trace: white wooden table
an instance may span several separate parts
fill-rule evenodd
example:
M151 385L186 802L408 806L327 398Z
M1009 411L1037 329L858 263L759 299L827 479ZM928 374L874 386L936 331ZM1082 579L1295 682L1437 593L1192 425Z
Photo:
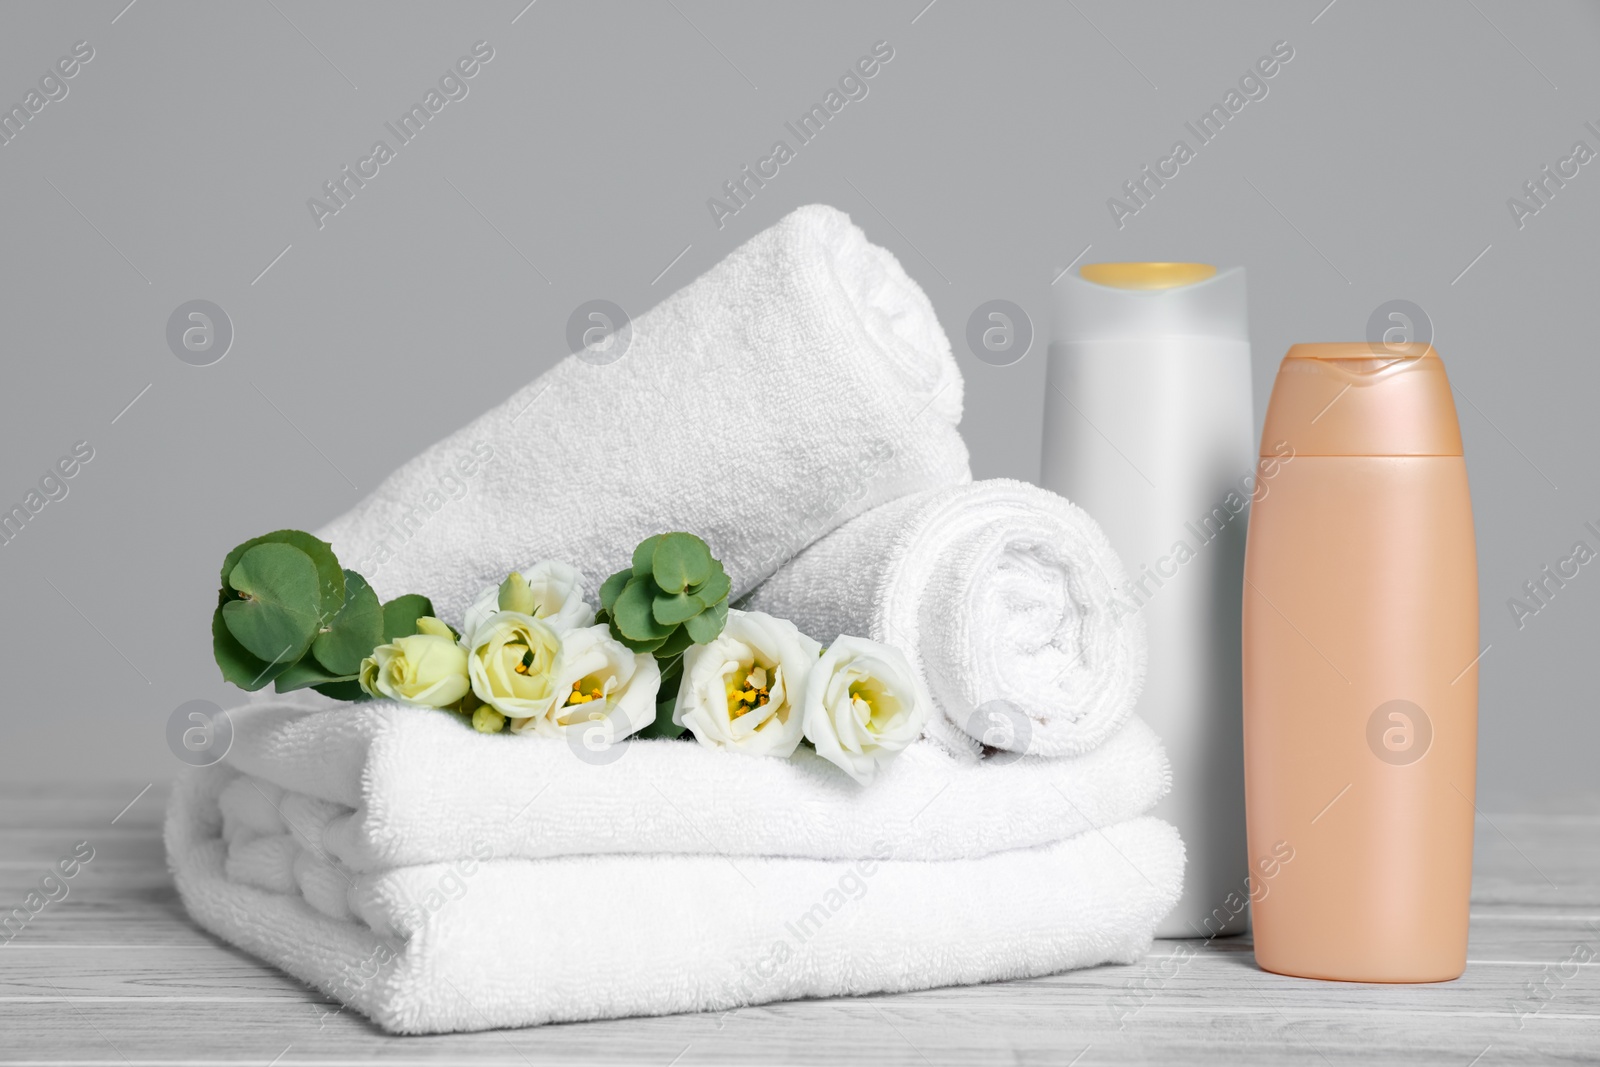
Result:
M526 1064L622 1062L685 1067L699 1063L1066 1064L1133 1063L1429 1063L1482 1067L1498 1064L1600 1062L1600 815L1479 817L1469 968L1459 981L1429 986L1378 986L1304 981L1257 970L1247 940L1160 942L1143 965L1103 967L1029 981L888 996L785 1003L716 1015L688 1015L438 1037L391 1038L323 995L209 936L188 921L167 874L159 832L165 789L134 784L0 790L0 914L9 913L80 840L92 844L95 857L65 884L67 891L0 947L0 1063L74 1064L211 1063L268 1065L433 1062Z

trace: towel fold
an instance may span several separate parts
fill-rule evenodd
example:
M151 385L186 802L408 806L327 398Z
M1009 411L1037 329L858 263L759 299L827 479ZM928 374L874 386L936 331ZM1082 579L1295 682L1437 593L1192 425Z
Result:
M941 712L928 731L946 740L1050 757L1089 752L1120 728L1130 715L1145 675L1145 637L1142 618L1118 595L1125 582L1122 564L1098 525L1082 510L1059 496L1026 483L996 479L904 497L867 512L810 546L750 595L742 606L788 618L824 644L843 632L898 645L920 667Z
M480 735L451 714L381 702L344 706L313 695L296 694L230 711L234 737L226 764L243 773L219 799L230 840L260 848L249 864L273 864L277 886L299 856L264 842L287 834L353 872L453 860L482 847L505 859L586 854L699 853L838 859L865 858L882 841L902 860L960 859L1050 842L1129 819L1148 810L1170 786L1165 755L1154 733L1136 718L1095 751L1068 760L1005 757L980 760L925 739L909 746L870 787L862 788L808 749L789 760L746 757L676 740L633 740L601 752L534 735Z
M735 1007L797 997L866 994L1027 977L1106 962L1131 962L1148 949L1155 925L1177 899L1183 868L1183 846L1169 825L1145 817L1048 845L965 860L907 861L882 845L868 858L835 861L729 856L591 856L529 861L469 853L453 863L407 866L369 874L315 869L302 890L258 887L233 879L221 796L238 774L226 764L191 772L179 781L170 804L165 839L177 886L190 913L202 926L356 1008L392 1033L430 1033Z
M967 452L956 429L962 406L961 377L929 300L889 252L873 244L838 210L816 204L798 209L727 256L720 264L630 323L631 343L613 363L593 349L566 358L495 408L397 469L362 503L318 533L385 598L409 591L428 595L443 617L456 621L484 587L539 558L562 559L581 569L591 603L603 578L628 564L635 544L651 534L680 528L700 535L726 567L737 598L814 539L863 510L906 493L970 480Z

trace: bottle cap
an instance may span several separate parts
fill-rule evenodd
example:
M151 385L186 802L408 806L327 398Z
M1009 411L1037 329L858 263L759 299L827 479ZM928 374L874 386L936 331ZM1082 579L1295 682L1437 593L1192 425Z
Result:
M1217 272L1215 265L1196 263L1159 262L1109 262L1083 265L1079 272L1081 277L1093 283L1115 288L1141 290L1158 290L1193 284L1213 277Z
M1431 345L1354 342L1292 345L1282 362L1271 395L1261 441L1261 455L1274 455L1283 441L1298 455L1357 456L1463 455L1453 394L1441 359Z
M1213 337L1249 343L1244 269L1236 267L1221 271L1211 264L1159 262L1085 264L1078 274L1060 278L1055 288L1056 329L1053 340L1067 343L1107 340L1139 340L1167 337Z

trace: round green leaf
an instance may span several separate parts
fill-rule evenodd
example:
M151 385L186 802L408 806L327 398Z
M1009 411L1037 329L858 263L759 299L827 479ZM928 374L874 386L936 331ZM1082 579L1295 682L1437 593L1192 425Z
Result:
M417 633L416 619L434 616L434 609L429 598L418 594L405 594L382 604L382 643L391 643L400 637L411 636Z
M657 622L666 626L676 626L699 614L704 606L699 599L686 593L669 594L661 593L652 598L652 614Z
M651 572L653 552L656 546L662 539L664 535L652 535L644 540L635 548L632 559L632 566L633 574L638 577L648 577Z
M353 680L342 680L310 686L316 691L331 698L350 702L359 702L373 699L360 686L358 682Z
M599 593L603 612L610 612L618 596L626 585L633 572L629 570L622 570L613 574L602 583Z
M722 632L727 616L728 605L724 600L686 622L684 626L696 644L707 643L714 639Z
M688 630L680 625L660 646L653 650L656 657L669 665L663 667L663 688L669 675L681 666L681 662L676 662L675 658L695 643Z
M705 581L710 574L712 560L705 542L691 534L676 532L661 536L654 548L651 559L651 571L657 585L666 593L680 593L688 586Z
M228 575L227 585L241 597L224 603L221 610L227 629L249 653L270 664L292 663L302 656L320 628L322 602L317 568L306 552L285 543L263 543L246 550Z
M257 691L273 680L275 676L290 666L289 661L273 664L256 657L246 650L227 629L221 604L213 613L212 627L214 656L225 681L248 691Z
M361 663L384 638L384 611L376 595L363 577L353 570L344 570L346 596L342 608L315 637L311 651L318 663L336 676L349 677L358 673Z
M315 564L319 580L320 608L325 617L333 617L345 600L344 574L330 545L301 530L285 529L272 532L244 542L230 551L223 564L221 579L224 591L230 593L236 591L230 584L230 575L245 553L256 546L264 544L287 544L305 553Z
M664 640L670 633L671 627L662 625L655 620L652 611L653 591L649 579L635 577L630 579L617 597L612 609L614 623L623 635L636 641L647 642Z
M669 637L664 637L642 642L624 638L624 643L628 645L633 652L640 653L657 653Z
M275 679L275 688L277 692L282 693L318 685L350 680L352 676L335 674L319 663L313 654L308 653L277 675Z
M714 561L714 566L712 572L705 582L696 587L692 587L689 591L699 598L703 604L709 606L726 599L731 589L731 583L726 573L718 562Z

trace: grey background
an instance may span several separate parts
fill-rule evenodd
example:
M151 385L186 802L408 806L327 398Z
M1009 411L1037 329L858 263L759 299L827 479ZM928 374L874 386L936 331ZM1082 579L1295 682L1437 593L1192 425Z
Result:
M1360 339L1376 306L1399 297L1426 308L1457 387L1479 534L1483 632L1480 795L1486 809L1595 807L1597 566L1589 566L1519 631L1505 602L1599 523L1594 320L1600 265L1600 162L1590 164L1519 231L1505 201L1600 124L1600 11L1581 2L1110 4L843 3L815 4L498 2L425 6L268 0L233 4L108 0L81 4L8 3L0 12L0 103L16 103L75 41L89 40L96 56L0 155L0 316L5 332L0 498L9 508L77 441L88 439L96 456L0 555L6 702L0 770L9 780L166 779L179 769L163 738L169 713L188 699L236 700L210 663L208 621L222 553L247 536L285 525L313 528L347 507L398 464L559 359L571 310L599 296L638 314L795 206L823 200L848 212L925 286L956 346L967 381L966 433L978 476L1036 477L1051 279L1075 259L1196 259L1250 269L1257 419L1283 351L1294 341ZM1282 39L1296 51L1269 88L1120 231L1105 203ZM461 101L452 103L319 232L306 205L480 39L496 50ZM720 230L705 203L881 39L895 56L831 124ZM1030 355L1008 368L980 363L962 343L969 313L991 297L1022 305L1040 331ZM180 363L164 341L168 314L193 298L217 302L234 322L232 351L208 368Z

